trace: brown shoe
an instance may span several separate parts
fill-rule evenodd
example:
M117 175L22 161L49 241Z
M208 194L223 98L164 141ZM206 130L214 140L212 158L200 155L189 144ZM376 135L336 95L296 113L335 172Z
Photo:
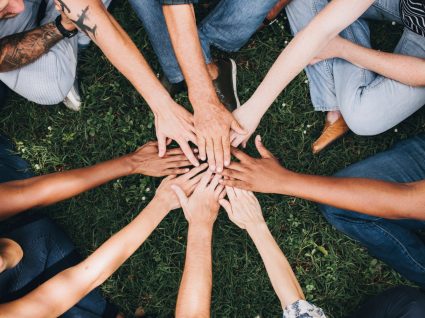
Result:
M313 154L317 154L325 148L330 144L336 140L341 137L349 131L349 128L346 123L343 117L341 115L335 122L331 124L330 122L326 120L324 128L320 137L313 143L312 148Z

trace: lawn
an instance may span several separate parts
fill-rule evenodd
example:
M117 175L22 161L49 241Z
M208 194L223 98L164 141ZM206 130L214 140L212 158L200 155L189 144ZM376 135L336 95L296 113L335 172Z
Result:
M148 141L155 139L153 117L146 104L125 78L119 74L93 44L80 57L79 74L84 105L80 113L71 112L62 105L46 107L35 105L14 94L0 113L0 130L12 137L23 157L27 159L38 174L71 169L88 165L127 153ZM315 204L290 197L271 195L258 195L268 224L273 234L292 265L309 300L324 308L330 317L341 317L357 306L364 298L397 284L406 282L397 274L382 263L370 257L364 249L332 228L322 216ZM375 137L361 137L350 134L318 156L313 156L309 147L322 130L323 114L313 112L305 74L301 73L280 96L262 121L258 131L263 137L265 145L289 168L300 172L330 175L352 163L388 148L394 143L424 130L425 124L424 110L419 112L394 129ZM183 213L179 210L171 213L144 244L102 287L103 293L119 306L129 318L137 307L142 307L149 317L171 317L174 311L177 293L184 263L187 227ZM277 317L281 315L280 303L274 293L258 253L246 233L233 225L222 210L215 226L213 247L214 273L212 312L213 317ZM47 212L64 227L84 255L88 255L110 236L130 221L151 199L160 180L141 176L133 176L117 180L50 208ZM279 22L260 32L237 54L229 54L237 61L239 96L243 102L252 94L280 52L291 38L282 16ZM112 11L157 72L159 68L144 30L127 3L115 6ZM373 27L374 43L384 49L392 49L400 33L400 27L389 24ZM179 103L189 107L187 96L179 96ZM251 141L248 148L250 154L257 155ZM227 54L216 52L218 57Z

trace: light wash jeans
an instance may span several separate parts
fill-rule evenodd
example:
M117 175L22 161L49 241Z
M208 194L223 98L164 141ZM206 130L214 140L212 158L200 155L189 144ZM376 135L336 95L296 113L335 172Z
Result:
M210 49L210 44L224 51L232 52L237 51L245 44L258 28L268 13L274 6L278 0L221 0L213 10L200 24L198 28L198 32L206 63L209 64L212 60ZM184 79L174 52L162 10L162 6L158 0L129 0L137 15L143 24L146 30L164 73L171 83L178 83Z
M411 115L425 104L425 87L412 87L384 77L370 71L358 67L342 59L330 59L311 66L307 66L306 71L310 85L310 92L314 108L318 111L325 111L340 110L345 120L352 131L359 135L373 135L381 133L393 127ZM341 33L342 37L365 47L371 47L370 40L370 32L367 19L392 21L401 24L399 8L399 0L377 0L361 17ZM294 35L303 28L328 4L328 0L293 0L285 9ZM425 58L425 38L416 34L406 28L394 52L401 54Z
M9 88L30 101L43 105L50 105L62 102L71 89L76 77L76 73L78 46L78 37L87 35L80 32L78 35L70 39L63 39L56 44L46 53L34 62L16 70L5 72L0 72L0 81L7 85ZM14 18L0 20L0 38L33 29L41 25L54 21L59 13L55 8L54 0L46 0L47 4L45 13L40 23L37 23L38 13L41 4L43 0L24 0L25 10ZM103 0L106 7L110 4L111 0Z
M425 230L425 222L411 219L392 220L340 209L329 206L321 205L320 209L328 221L339 230L366 247L370 254L386 263L406 278L425 288L425 244L424 237L420 237L416 231ZM389 150L352 165L337 173L335 177L366 178L401 183L410 183L425 180L425 133L400 142L396 146Z

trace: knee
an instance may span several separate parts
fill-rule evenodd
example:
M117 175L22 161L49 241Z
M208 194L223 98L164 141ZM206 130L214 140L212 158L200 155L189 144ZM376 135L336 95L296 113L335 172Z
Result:
M327 5L327 0L292 0L285 8L288 18L292 32L294 35L303 29L318 13L322 9Z
M42 105L55 105L61 103L65 98L71 89L74 81L74 79L69 78L65 78L60 80L51 81L47 83L43 83L38 85L30 92L28 96L24 96L29 100L37 104Z
M354 134L361 136L372 136L380 134L384 132L390 128L387 124L383 119L382 114L373 113L373 109L372 105L355 105L351 107L352 111L348 112L346 111L342 111L342 114L347 125Z

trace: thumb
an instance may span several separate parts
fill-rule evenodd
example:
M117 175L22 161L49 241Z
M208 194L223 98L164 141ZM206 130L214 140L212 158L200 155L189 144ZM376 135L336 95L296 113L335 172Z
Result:
M182 189L178 186L176 185L172 185L171 187L173 191L174 191L177 196L180 203L182 207L185 206L188 200L187 196L186 195Z
M166 147L167 145L166 140L167 138L163 135L158 135L158 153L159 157L163 157L165 155L166 151Z
M229 218L231 217L233 213L232 210L230 202L225 199L221 199L220 198L219 203L225 210L229 216Z
M262 142L261 136L259 135L257 135L255 139L255 144L258 151L262 158L274 158L274 155L269 151L265 148Z
M237 133L242 135L246 135L248 132L240 125L236 119L234 119L231 124L231 129L232 129Z

